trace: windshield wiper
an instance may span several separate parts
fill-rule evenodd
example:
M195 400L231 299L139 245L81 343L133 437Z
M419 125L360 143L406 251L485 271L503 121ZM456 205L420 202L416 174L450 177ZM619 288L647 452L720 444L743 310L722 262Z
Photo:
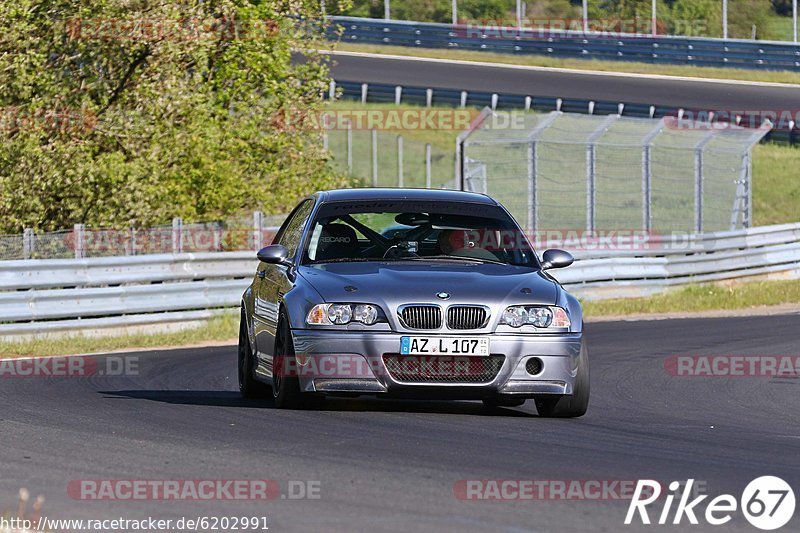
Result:
M396 261L403 260L403 258L381 258L373 257L371 258L337 258L322 260L316 260L307 264L311 265L331 263L356 262L383 262Z
M463 261L505 265L509 264L498 260L493 260L489 259L466 256L440 255L435 255L433 256L423 256L403 258L406 260L422 261L427 260L444 260Z

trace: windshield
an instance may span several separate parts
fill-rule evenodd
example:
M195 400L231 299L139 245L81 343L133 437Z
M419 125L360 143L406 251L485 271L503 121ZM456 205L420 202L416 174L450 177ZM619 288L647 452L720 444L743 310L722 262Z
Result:
M304 264L368 261L401 261L485 263L506 264L538 268L538 262L525 236L510 216L499 206L461 202L374 201L370 202L331 202L321 207L312 226L312 231L304 250Z

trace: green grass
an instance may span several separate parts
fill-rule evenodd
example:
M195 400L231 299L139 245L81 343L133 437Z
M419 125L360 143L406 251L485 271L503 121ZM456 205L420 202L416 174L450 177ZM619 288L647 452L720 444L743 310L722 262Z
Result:
M0 341L0 358L5 358L92 353L103 353L117 350L179 346L233 340L237 338L239 317L238 313L230 313L209 319L204 325L180 331L165 333L141 333L117 336L89 337L79 335L66 337L53 337L15 342Z
M655 64L620 61L610 61L554 58L545 56L500 54L499 53L445 49L432 49L382 45L338 43L337 50L347 51L425 57L454 60L477 61L507 64L615 72L704 78L796 84L800 84L800 74L787 71L769 71L729 68L699 67L692 66Z
M773 144L760 144L753 149L753 193L754 225L766 225L800 221L800 148L781 146Z
M398 147L397 136L403 136L403 186L408 187L425 187L425 144L431 144L431 187L440 188L454 178L455 145L460 129L406 129L404 130L377 130L378 160L378 186L397 187L399 182ZM353 167L350 174L358 178L366 185L372 185L372 142L371 131L367 129L352 129L352 157ZM409 112L415 114L425 111L424 107L415 105L373 104L362 105L359 101L341 101L327 104L327 108L336 111L366 110L396 113ZM347 172L347 129L337 128L328 131L329 149L334 156L332 163L335 169L342 172ZM470 113L478 111L465 110Z
M586 317L616 316L678 312L685 313L719 310L743 309L764 306L800 303L800 280L745 282L733 284L701 284L688 286L650 297L593 301L583 302L584 313Z

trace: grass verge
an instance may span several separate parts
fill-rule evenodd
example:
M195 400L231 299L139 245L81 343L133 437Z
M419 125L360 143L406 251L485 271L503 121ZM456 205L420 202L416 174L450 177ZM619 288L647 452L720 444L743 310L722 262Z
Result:
M534 55L517 55L488 52L455 50L449 49L433 49L371 44L357 44L341 42L336 45L337 50L344 51L432 58L453 60L476 61L504 64L612 72L631 73L651 75L677 76L757 82L800 84L800 74L787 71L766 71L731 68L722 68L642 63L622 61L611 61L556 58Z
M583 302L583 309L586 317L615 316L657 314L674 312L689 313L719 310L732 310L785 304L800 303L800 280L777 280L727 284L700 284L688 286L650 297L623 299L615 299Z
M8 342L0 340L0 358L25 357L90 353L100 353L128 349L186 346L206 342L216 342L230 340L237 338L239 317L238 313L231 313L209 319L204 325L174 332L164 333L141 333L117 336L89 337L80 335Z

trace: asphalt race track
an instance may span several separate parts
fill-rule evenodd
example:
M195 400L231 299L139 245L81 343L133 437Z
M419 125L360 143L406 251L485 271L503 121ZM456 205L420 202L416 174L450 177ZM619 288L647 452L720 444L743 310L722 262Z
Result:
M486 411L476 402L422 402L363 399L329 399L318 411L277 411L268 403L241 401L236 390L234 347L135 353L125 357L138 358L139 376L75 378L3 378L0 423L0 515L15 508L17 490L22 486L45 496L44 513L51 518L171 518L206 516L267 516L270 531L633 531L757 531L738 513L725 527L623 526L627 501L464 501L454 497L454 483L470 479L609 480L702 480L711 497L728 492L738 498L748 481L763 475L779 475L796 489L800 486L800 388L799 379L675 377L664 370L665 358L678 354L797 355L800 350L799 315L744 318L604 323L588 324L592 366L592 399L587 417L573 420L539 419L530 401L523 408ZM253 501L80 501L67 496L70 479L254 479L320 481L320 499ZM784 530L800 530L798 512Z
M382 57L363 57L336 54L332 74L335 80L468 90L609 101L655 105L732 111L781 110L797 110L799 89L791 86L787 87L753 84L684 80L667 80L616 74L597 74L528 70L510 68L466 65L444 62L409 61Z

